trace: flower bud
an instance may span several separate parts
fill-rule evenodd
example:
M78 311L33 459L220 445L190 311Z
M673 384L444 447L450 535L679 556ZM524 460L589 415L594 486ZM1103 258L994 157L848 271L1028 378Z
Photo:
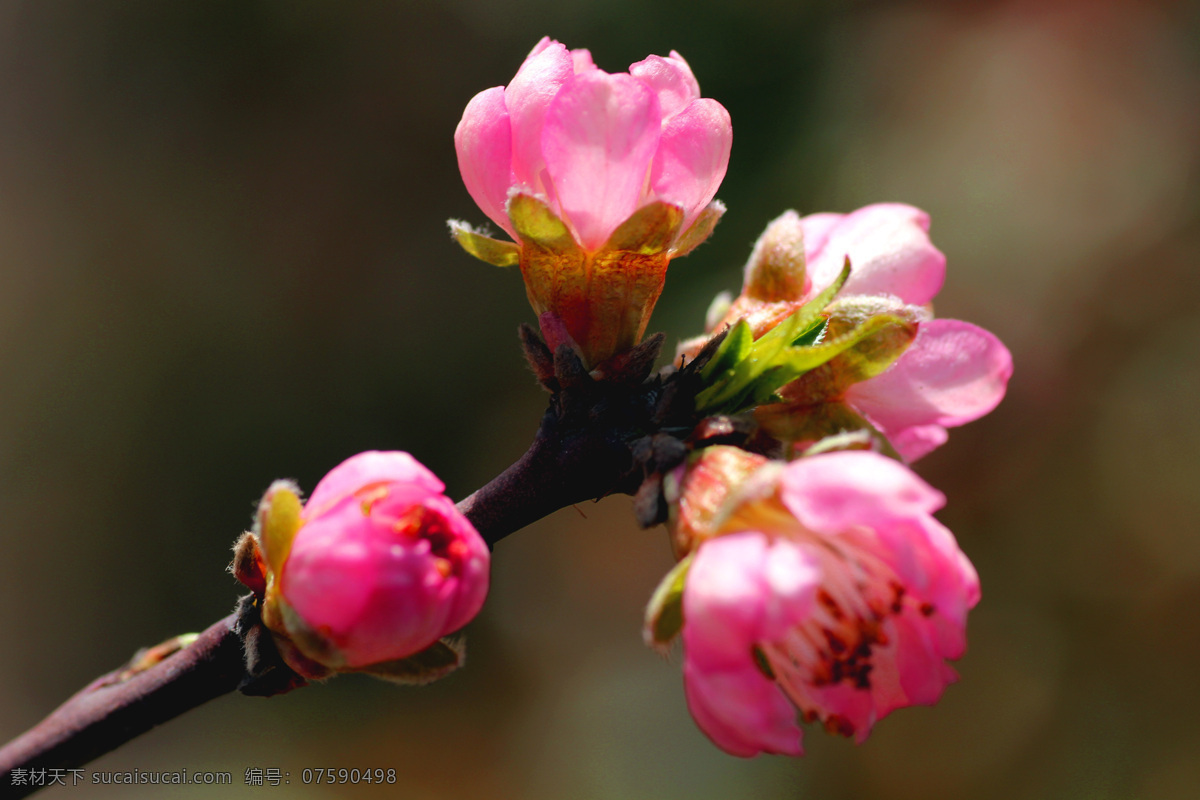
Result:
M789 210L770 223L755 245L745 269L744 292L748 297L764 302L795 301L806 296L811 286L807 273L802 219L795 211Z
M464 183L481 210L516 240L515 244L490 239L463 223L451 221L453 237L472 255L501 266L519 263L530 301L545 330L547 319L557 319L568 335L555 341L573 344L589 369L639 343L664 283L669 259L686 254L705 239L724 210L713 198L727 167L732 135L728 112L716 101L700 97L698 85L686 61L674 51L667 57L652 56L631 66L628 73L609 74L597 68L586 50L569 51L561 44L545 37L533 50L509 85L483 91L469 102L454 137Z
M490 558L486 543L444 494L442 481L410 455L402 452L365 452L348 459L322 479L303 508L293 484L274 483L260 505L256 534L267 570L267 585L262 616L267 627L310 660L333 671L366 669L413 656L466 625L479 610L487 593Z
M715 533L719 512L729 498L730 493L751 475L769 462L765 457L731 446L718 445L707 447L694 453L686 464L680 466L665 476L664 488L665 498L669 506L669 530L673 549L677 559L683 558Z

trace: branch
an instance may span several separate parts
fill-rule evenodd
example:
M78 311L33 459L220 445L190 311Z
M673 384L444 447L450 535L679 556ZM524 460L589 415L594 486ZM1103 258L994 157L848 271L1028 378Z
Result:
M0 749L0 783L10 797L24 797L43 786L12 786L12 770L77 768L162 723L223 694L242 689L252 694L269 694L295 687L295 683L268 691L248 689L254 679L247 671L241 625L236 612L212 625L192 643L142 671L117 670L92 682L27 732ZM567 505L615 493L632 493L638 482L628 443L646 430L649 407L646 389L584 383L555 392L532 445L521 458L492 481L457 505L491 546L507 535Z
M242 642L234 632L235 615L231 615L210 626L195 642L150 668L122 682L120 669L104 675L66 701L44 720L0 750L0 779L11 797L24 797L42 786L11 786L13 769L67 769L79 767L156 726L214 698L235 690L245 677Z

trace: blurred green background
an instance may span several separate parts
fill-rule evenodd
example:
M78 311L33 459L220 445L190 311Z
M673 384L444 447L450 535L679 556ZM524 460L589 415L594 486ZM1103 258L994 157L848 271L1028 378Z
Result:
M591 49L600 67L616 72L648 54L678 49L735 121L734 155L720 196L730 209L710 244L674 265L651 327L676 340L699 331L710 296L739 284L739 269L760 229L783 209L847 211L874 201L905 201L927 209L950 266L938 312L987 326L1011 346L1017 369L1004 405L917 466L950 500L942 515L981 572L985 597L971 618L971 648L942 703L889 717L862 747L809 730L806 758L737 760L713 748L687 718L677 653L669 664L640 645L641 608L671 560L664 532L637 530L625 496L566 510L499 544L489 605L470 629L468 668L432 688L401 688L352 677L271 700L226 696L97 761L88 769L225 770L235 777L231 789L57 788L46 797L686 798L1195 798L1200 788L1200 356L1200 13L1195 3L1137 0L962 2L560 2L323 2L240 0L149 2L9 2L0 3L0 729L7 740L141 645L205 626L230 610L238 588L223 568L257 498L274 477L293 476L306 488L342 459L362 449L408 449L439 473L455 498L467 495L523 452L546 402L521 360L514 330L531 316L518 275L474 262L448 240L446 217L484 222L459 181L451 136L464 105L476 91L506 82L542 34ZM396 787L301 787L304 767L396 768ZM290 771L289 788L243 787L248 767Z

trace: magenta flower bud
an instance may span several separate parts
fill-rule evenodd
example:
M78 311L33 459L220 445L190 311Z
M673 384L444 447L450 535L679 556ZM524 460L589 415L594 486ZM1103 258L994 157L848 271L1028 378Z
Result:
M516 244L486 238L462 223L451 222L455 237L471 254L497 265L520 264L528 295L552 347L571 343L591 367L637 344L663 286L668 260L687 253L708 236L724 208L713 199L726 171L732 138L729 114L717 101L700 96L699 86L686 61L675 51L666 57L652 56L630 66L628 73L609 74L597 68L587 50L571 50L546 37L536 45L508 86L484 90L469 102L454 136L460 169L468 191L484 213L516 240ZM569 337L554 336L547 330L547 313L557 318Z
M270 575L263 617L268 627L293 642L307 658L332 669L358 669L409 657L463 627L479 612L488 590L490 554L481 536L443 493L443 482L411 456L402 452L365 452L349 458L321 480L297 517L293 512L298 505L286 484L271 487L260 508L260 539Z

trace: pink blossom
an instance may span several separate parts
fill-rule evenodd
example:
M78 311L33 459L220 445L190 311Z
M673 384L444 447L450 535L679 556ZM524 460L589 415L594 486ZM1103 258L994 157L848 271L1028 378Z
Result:
M992 411L1003 398L1013 369L1010 351L993 334L973 324L950 319L936 319L920 323L916 340L885 373L847 388L843 399L875 424L910 463L947 441L947 428L968 423ZM823 213L803 217L806 263L816 293L834 280L847 256L852 262L852 273L839 295L887 295L913 305L929 304L941 288L945 273L945 256L928 240L929 216L924 211L902 204L875 204L846 215Z
M872 297L878 307L897 306L905 317L918 321L916 339L884 373L851 384L827 370L807 375L781 391L792 413L807 413L817 404L845 402L882 432L905 459L913 462L946 441L947 429L976 419L992 411L1003 398L1012 370L1012 356L996 336L973 324L949 319L931 319L924 307L932 301L944 282L946 258L929 240L929 216L919 209L898 203L869 205L849 214L820 213L802 217L789 211L767 227L747 265L743 292L709 328L717 331L745 317L757 339L833 283L848 257L852 272L837 296L837 302L865 304ZM683 354L694 357L704 339L684 344ZM782 413L775 406L766 413Z
M957 675L945 661L964 655L966 613L980 600L978 576L950 532L931 516L945 499L901 464L873 452L845 451L801 459L782 468L773 494L755 493L727 514L728 521L717 537L703 542L695 553L683 592L684 677L689 708L700 727L719 747L735 755L750 756L762 752L798 755L803 752L795 708L806 721L821 721L827 730L864 741L877 721L899 707L933 704Z
M983 416L993 410L1003 398L1013 369L1011 354L994 334L970 323L949 319L934 319L920 324L916 340L888 370L873 378L848 386L843 399L874 424L888 439L906 461L913 462L944 443L948 437L946 428L959 426Z
M517 232L506 210L511 194L522 191L543 199L572 229L579 244L588 252L600 249L614 230L637 210L655 200L664 200L683 209L683 231L713 199L727 167L732 135L728 114L717 101L700 97L699 86L686 61L674 51L667 57L651 56L630 66L629 73L608 74L595 66L587 49L573 51L546 37L535 46L508 86L484 90L469 102L454 136L460 168L467 190L487 216L516 239Z
M687 254L707 237L725 209L713 199L728 164L732 135L729 115L717 101L700 97L698 84L686 61L676 51L665 57L651 56L631 66L628 73L609 74L596 67L587 50L569 51L561 44L545 37L532 51L508 86L486 89L470 101L455 134L460 169L468 191L484 213L512 236L516 243L495 240L456 220L450 223L453 236L470 254L501 267L519 264L529 299L551 351L565 344L575 349L590 369L638 344L664 285L669 260Z
M841 290L841 295L891 295L908 304L921 305L931 302L944 284L946 258L931 242L928 235L930 220L927 212L898 202L868 205L849 214L817 213L802 218L806 267L812 283L811 297L833 283L848 255L852 265L851 275Z
M403 658L425 649L440 638L461 628L478 613L488 590L490 555L480 535L444 494L442 481L410 455L402 452L364 452L344 461L319 482L300 515L300 526L283 558L267 549L268 562L282 561L277 590L291 613L282 615L285 623L298 617L305 631L288 630L309 657L325 662L327 654L314 652L313 640L333 652L338 663L327 666L356 668Z

